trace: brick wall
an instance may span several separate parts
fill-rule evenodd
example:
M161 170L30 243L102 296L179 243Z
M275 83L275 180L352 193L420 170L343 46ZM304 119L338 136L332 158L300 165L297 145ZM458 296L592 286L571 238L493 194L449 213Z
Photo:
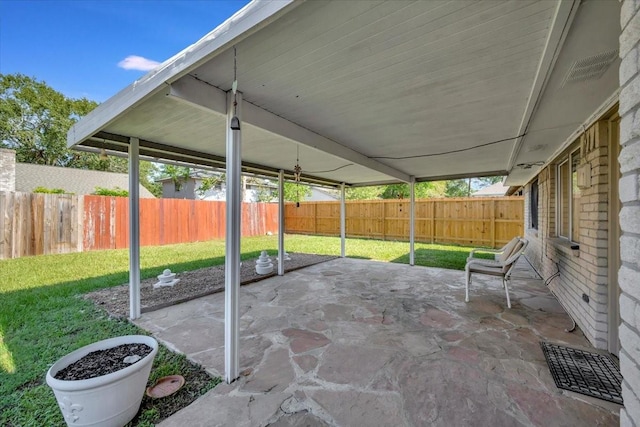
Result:
M0 192L6 191L7 192L11 192L15 191L15 151L7 149L0 148Z
M550 287L590 341L597 348L606 349L608 344L608 206L609 188L608 184L609 168L608 148L609 142L609 122L605 120L595 123L561 155L538 175L538 187L539 195L538 212L539 222L537 230L526 228L525 236L530 242L526 255L531 263L544 278L551 277L559 268L560 276L551 282ZM579 250L571 249L571 241L556 236L556 195L557 165L568 157L568 153L580 150L581 161L589 164L591 168L591 185L587 188L583 188L577 206L577 215L573 217L579 222ZM525 188L525 225L530 226L530 200L531 182ZM588 303L583 299L583 295L588 296Z
M620 359L621 371L624 379L622 392L625 406L621 411L621 426L640 426L640 198L639 189L640 167L640 77L639 73L640 69L640 0L625 0L622 6L621 19L620 56L622 60L619 74L621 88L619 113L621 117L620 128L620 139L621 147L619 160L622 176L620 180L620 198L622 205L620 216L620 225L622 233L620 241L620 256L622 265L619 271L619 284L621 289L620 308L622 323L620 327L620 338L621 346Z

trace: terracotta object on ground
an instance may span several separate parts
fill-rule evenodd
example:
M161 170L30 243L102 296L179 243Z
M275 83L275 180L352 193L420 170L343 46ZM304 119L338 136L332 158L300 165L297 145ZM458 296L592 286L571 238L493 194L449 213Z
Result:
M146 391L147 396L154 398L160 398L168 396L176 392L184 385L185 381L184 377L180 375L172 375L161 378L152 386L147 388Z

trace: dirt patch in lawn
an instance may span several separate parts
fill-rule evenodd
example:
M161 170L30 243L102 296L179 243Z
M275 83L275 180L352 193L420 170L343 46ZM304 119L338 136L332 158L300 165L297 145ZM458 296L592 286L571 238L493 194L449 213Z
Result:
M222 291L224 290L224 265L211 267L179 273L175 277L181 281L172 287L161 287L155 290L152 285L159 281L154 277L141 281L141 311L145 313ZM128 284L104 289L85 294L84 298L89 299L115 317L126 318L129 314L129 289ZM291 260L285 261L285 272L291 271L337 258L336 256L317 255L313 254L290 253ZM258 275L255 270L256 259L242 261L241 270L241 285L247 285L276 275L276 272L265 275ZM274 265L274 271L277 271L277 265Z

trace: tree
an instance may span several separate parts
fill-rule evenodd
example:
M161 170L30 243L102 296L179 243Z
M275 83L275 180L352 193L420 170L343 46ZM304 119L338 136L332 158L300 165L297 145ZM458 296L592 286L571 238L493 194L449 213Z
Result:
M345 188L345 198L348 200L371 200L380 199L385 187L383 186L369 186L365 187L361 187Z
M311 187L307 185L290 182L284 182L284 200L291 202L297 202L304 201L305 198L311 196L312 192ZM280 196L277 189L274 193L274 199L278 200L276 199Z
M199 186L195 191L201 197L205 196L206 192L214 188L222 183L226 182L226 173L221 173L215 175L207 176L202 179Z
M80 118L95 108L98 104L85 98L79 99L67 98L44 83L21 74L0 75L0 143L3 147L15 149L17 162L71 167L77 156L66 147L66 134L70 127Z
M69 150L66 144L66 136L69 128L83 116L87 114L99 104L85 98L78 99L68 98L43 82L21 74L0 74L0 147L15 149L17 162L125 173L128 173L128 159L110 156L105 159L96 154ZM157 197L162 193L160 185L151 181L157 167L153 163L142 161L140 165L140 183Z
M492 184L502 181L503 177L501 176L496 176L494 177L490 177L470 178L446 181L446 197L469 197L473 192Z
M504 178L504 176L495 176L491 177L486 177L474 178L473 181L474 179L476 185L476 189L484 188L484 187L501 182Z
M182 187L187 181L190 177L191 172L190 168L182 166L177 166L169 164L165 164L160 167L158 172L159 176L163 178L170 178L174 185L176 191L180 191Z
M415 198L419 199L443 197L445 192L445 183L441 181L439 182L424 182L416 183L414 188ZM407 199L410 197L409 184L393 184L385 187L381 195L382 199Z
M455 180L450 180L446 182L446 197L468 197L471 191L470 188L470 179L459 179Z

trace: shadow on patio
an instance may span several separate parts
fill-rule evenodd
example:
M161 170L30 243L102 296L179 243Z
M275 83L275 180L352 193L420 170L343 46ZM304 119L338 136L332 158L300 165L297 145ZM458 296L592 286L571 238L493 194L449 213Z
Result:
M351 259L338 259L240 288L241 320L240 363L246 375L230 385L222 384L185 409L163 422L163 426L201 425L270 426L356 426L571 425L617 425L620 406L556 389L538 342L542 339L575 347L591 347L580 331L565 333L572 321L522 258L513 279L512 294L513 309L508 310L499 278L474 277L470 304L464 302L464 272ZM138 324L172 347L205 366L213 375L224 373L224 293L220 293L143 315Z

